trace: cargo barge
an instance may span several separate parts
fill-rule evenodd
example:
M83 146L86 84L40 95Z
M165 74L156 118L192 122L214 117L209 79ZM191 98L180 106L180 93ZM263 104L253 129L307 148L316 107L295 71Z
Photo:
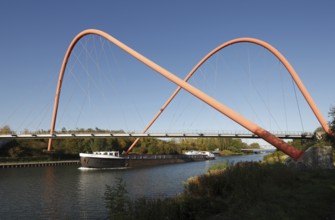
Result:
M37 162L24 162L8 163L4 163L0 164L0 169L3 168L20 168L37 167L43 167L58 166L62 166L69 165L67 166L75 165L79 165L80 162L77 160L73 160L69 161L55 161Z
M122 155L117 151L99 151L91 153L80 153L80 163L82 167L89 168L112 168L133 167L148 166L166 164L170 164L190 162L209 160L215 159L214 154L204 151L200 152L196 151L188 152L184 154L172 155Z

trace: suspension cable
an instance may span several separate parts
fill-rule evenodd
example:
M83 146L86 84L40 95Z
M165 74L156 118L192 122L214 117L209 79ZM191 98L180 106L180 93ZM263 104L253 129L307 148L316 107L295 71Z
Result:
M288 131L288 122L287 113L286 98L284 91L285 91L284 89L283 74L280 67L282 66L280 65L282 65L280 61L278 60L279 69L279 73L281 80L282 95L284 108L285 123L286 127L286 131Z
M292 78L292 82L295 96L296 101L299 114L300 122L301 123L303 132L305 131L303 122L301 113L300 106L298 101L297 94L294 81Z

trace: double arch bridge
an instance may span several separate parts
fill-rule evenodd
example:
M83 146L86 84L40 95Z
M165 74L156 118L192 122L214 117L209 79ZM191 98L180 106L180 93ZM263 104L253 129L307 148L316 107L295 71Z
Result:
M137 137L137 139L129 149L128 152L134 147L140 137L152 137L155 135L145 134L150 127L160 115L182 88L221 113L225 115L245 128L252 133L251 137L258 137L263 139L278 149L296 160L303 154L303 152L291 146L282 140L286 136L280 136L273 134L216 100L187 82L197 69L213 55L224 48L231 45L244 42L255 44L265 48L278 58L290 74L312 110L325 132L330 135L333 135L331 130L315 103L294 69L284 56L275 48L266 42L253 38L240 38L229 41L220 45L205 56L191 71L184 80L183 80L167 70L152 61L134 50L110 35L100 30L94 29L88 29L79 33L71 42L64 57L59 76L54 103L50 134L44 136L44 138L49 138L48 151L51 151L52 143L52 139L57 138L66 138L55 132L55 128L59 101L63 79L68 60L72 51L81 38L89 34L99 35L117 46L124 51L166 78L177 85L178 87L141 134L122 134L126 136ZM37 134L29 134L28 138L42 138L42 136ZM24 136L15 135L10 138L19 138ZM77 134L70 134L70 137L79 137ZM307 136L302 134L301 133L300 138L305 137L311 137L312 135ZM97 134L87 134L88 136L97 137ZM180 134L184 137L188 134ZM109 134L109 136L113 136L113 134ZM157 137L161 135L156 135Z

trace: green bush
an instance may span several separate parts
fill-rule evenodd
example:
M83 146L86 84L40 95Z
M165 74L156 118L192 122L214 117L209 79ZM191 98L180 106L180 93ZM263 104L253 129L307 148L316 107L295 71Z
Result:
M104 194L106 203L106 207L107 207L109 211L109 215L111 219L125 219L129 218L128 213L129 208L130 204L130 200L128 196L128 193L126 189L126 185L121 178L117 178L116 183L117 184L113 187L106 185L106 190Z

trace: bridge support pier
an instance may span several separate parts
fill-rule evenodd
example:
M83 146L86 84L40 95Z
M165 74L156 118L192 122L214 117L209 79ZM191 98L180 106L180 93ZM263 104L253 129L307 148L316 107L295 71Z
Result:
M333 152L332 146L314 147L315 146L308 148L301 157L297 160L293 160L292 158L288 158L285 162L286 165L290 167L295 168L299 170L303 170L324 169L334 169Z

